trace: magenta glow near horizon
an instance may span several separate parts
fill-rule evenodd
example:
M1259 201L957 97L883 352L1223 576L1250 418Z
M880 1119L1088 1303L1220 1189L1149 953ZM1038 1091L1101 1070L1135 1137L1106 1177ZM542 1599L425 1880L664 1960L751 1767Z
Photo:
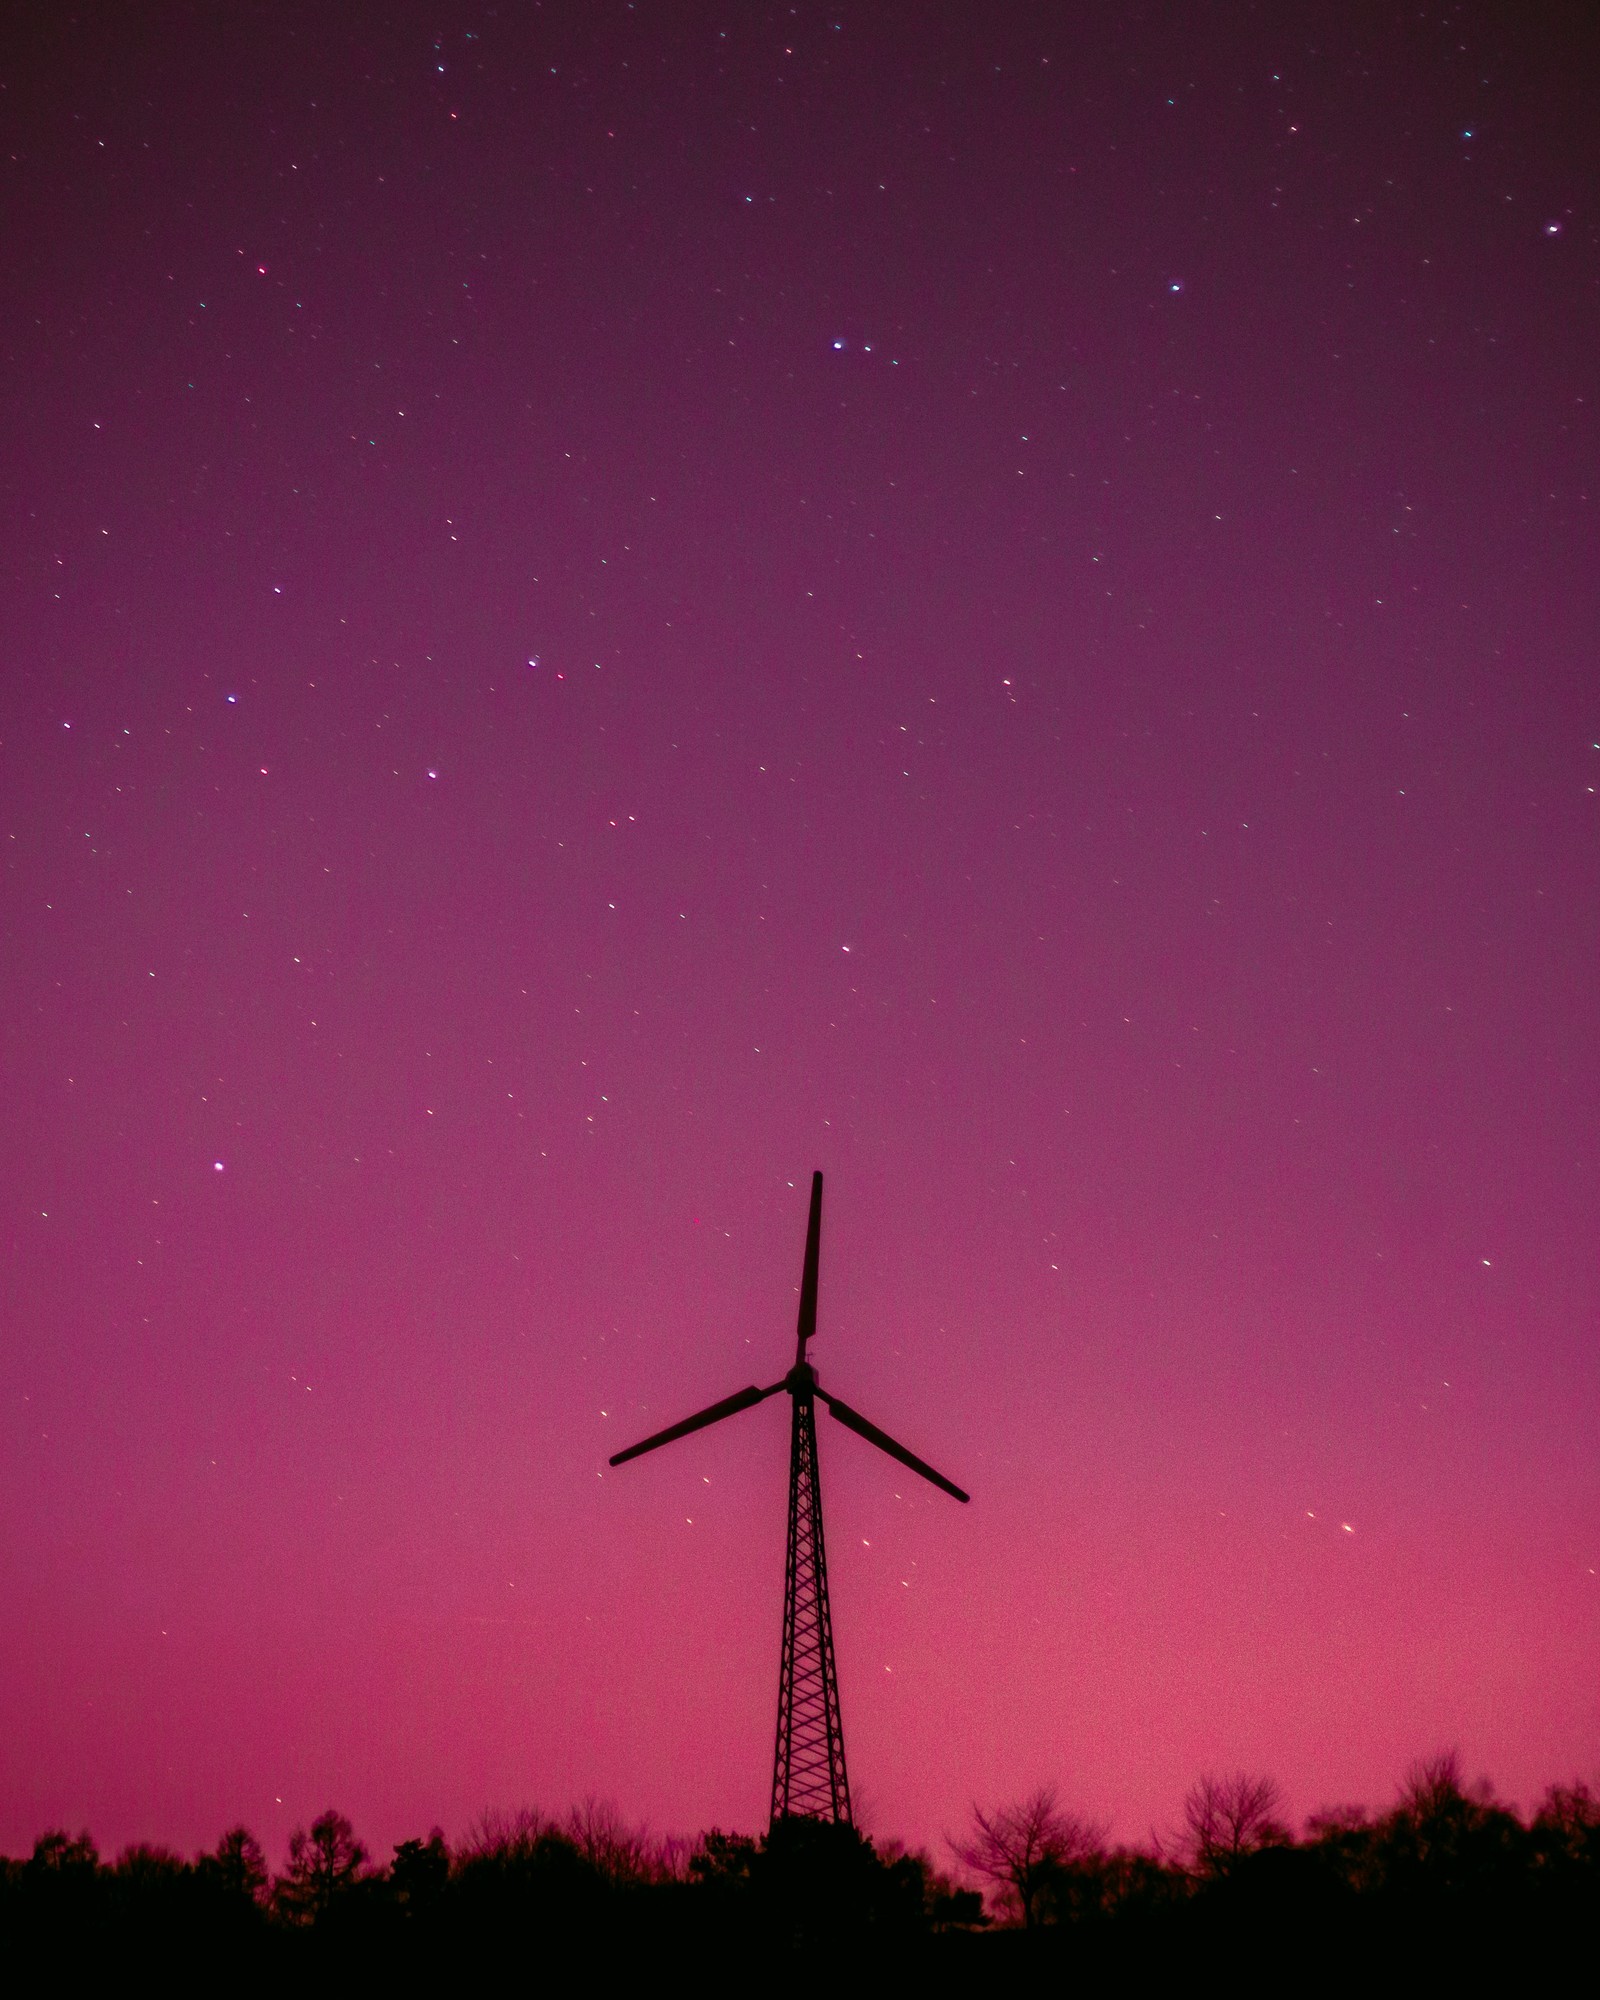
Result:
M820 1439L846 1746L866 1825L922 1842L1043 1781L1129 1841L1168 1824L1203 1770L1270 1771L1295 1811L1390 1797L1408 1761L1451 1744L1516 1802L1600 1764L1596 979L1600 738L1594 22L1576 12L1285 15L647 5L55 15L6 35L0 749L5 1069L0 1850L56 1825L196 1847L242 1819L270 1848L331 1803L376 1847L489 1808L602 1797L665 1830L761 1825L776 1699L788 1410L770 1404L612 1473L612 1450L788 1363L810 1172L828 1176L816 1362L827 1384L973 1493L960 1509L833 1424Z

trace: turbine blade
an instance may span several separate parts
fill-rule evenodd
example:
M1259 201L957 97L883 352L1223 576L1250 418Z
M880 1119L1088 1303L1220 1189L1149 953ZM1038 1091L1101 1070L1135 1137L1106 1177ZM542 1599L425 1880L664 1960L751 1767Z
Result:
M652 1450L753 1406L784 1386L780 1383L766 1389L759 1389L752 1385L684 1420L646 1438L611 1457L608 1463L614 1467Z
M822 1189L822 1174L818 1170L813 1175L798 1320L797 1363L805 1362L807 1342L815 1335L816 1326Z
M962 1503L967 1503L970 1498L968 1494L837 1398L817 1387L815 1392L827 1405L832 1415L839 1421Z

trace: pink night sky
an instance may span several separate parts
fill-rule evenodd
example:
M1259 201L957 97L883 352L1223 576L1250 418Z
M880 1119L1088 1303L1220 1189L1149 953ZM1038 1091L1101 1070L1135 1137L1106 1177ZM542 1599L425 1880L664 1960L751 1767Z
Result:
M242 1818L270 1848L330 1803L375 1847L501 1806L601 1797L664 1830L764 1823L777 1683L788 1429L783 1399L613 1473L609 1452L790 1362L810 1171L827 1174L817 1366L824 1382L973 1492L962 1509L824 1417L821 1444L846 1741L868 1828L922 1841L1039 1782L1138 1841L1205 1769L1270 1771L1293 1811L1390 1797L1408 1761L1451 1744L1517 1803L1600 1764L1600 659L1595 485L1600 358L1599 28L1582 7L456 6L13 10L0 41L0 817L3 1027L0 1850L56 1825L195 1848Z

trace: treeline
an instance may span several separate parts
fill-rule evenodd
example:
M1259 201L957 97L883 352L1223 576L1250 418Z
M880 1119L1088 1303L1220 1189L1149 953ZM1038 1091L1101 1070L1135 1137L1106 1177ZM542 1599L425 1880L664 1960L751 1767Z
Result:
M1178 1961L1198 1951L1356 1963L1402 1950L1523 1951L1591 1937L1600 1908L1600 1797L1583 1784L1554 1787L1526 1818L1462 1777L1453 1756L1415 1766L1387 1812L1347 1808L1315 1814L1297 1836L1285 1822L1272 1781L1246 1776L1204 1778L1188 1795L1181 1824L1139 1848L1112 1846L1101 1829L1066 1810L1048 1786L1019 1803L973 1810L968 1828L948 1841L955 1868L828 1823L785 1820L760 1840L714 1831L691 1843L659 1839L592 1803L556 1820L533 1812L487 1816L452 1848L437 1829L375 1861L345 1817L331 1810L292 1836L285 1869L274 1877L258 1842L241 1826L194 1860L142 1844L104 1862L87 1835L44 1834L29 1858L0 1861L0 1947L44 1950L59 1960L151 1951L167 1962L294 1964L329 1958L416 1966L498 1955L533 1972L573 1961L747 1965L752 1950L795 1960L849 1950L902 1964L920 1957L1110 1970L1146 1956Z
M1053 1787L991 1812L975 1808L967 1837L952 1844L964 1865L986 1882L998 1914L1023 1931L1199 1940L1223 1932L1279 1937L1304 1951L1313 1940L1379 1945L1399 1939L1510 1940L1565 1935L1600 1916L1600 1796L1583 1783L1552 1787L1526 1819L1495 1797L1487 1782L1466 1787L1454 1754L1413 1765L1392 1808L1379 1814L1351 1806L1315 1813L1297 1838L1284 1820L1277 1784L1248 1774L1204 1778L1188 1793L1180 1826L1142 1848L1112 1847L1101 1829L1062 1808Z
M951 1843L965 1865L984 1880L1008 1928L989 1939L988 1950L1010 1954L1013 1965L1121 1980L1132 1966L1169 1979L1199 1966L1225 1972L1251 1988L1267 1978L1319 1990L1356 1981L1436 1990L1441 1983L1558 1976L1568 1954L1590 1951L1600 1908L1600 1798L1583 1783L1553 1787L1526 1818L1495 1797L1487 1783L1464 1786L1457 1758L1448 1754L1414 1765L1388 1811L1346 1807L1314 1813L1297 1837L1286 1823L1274 1782L1245 1774L1202 1779L1187 1795L1180 1825L1137 1848L1111 1846L1101 1829L1064 1809L1052 1787L992 1812L975 1808L966 1837Z
M347 1818L332 1809L291 1837L286 1868L274 1878L258 1841L241 1826L192 1861L163 1848L137 1844L105 1863L87 1834L46 1833L26 1860L0 1860L0 1952L18 1944L68 1957L134 1951L215 1962L458 1963L492 1953L537 1970L574 1958L638 1963L692 1956L735 1963L754 1947L800 1957L844 1944L903 1951L949 1927L983 1923L982 1896L952 1884L924 1855L878 1849L850 1826L786 1820L760 1840L714 1830L693 1843L658 1838L623 1821L611 1807L591 1803L555 1820L533 1811L486 1815L455 1848L438 1831L400 1843L386 1863L375 1863Z

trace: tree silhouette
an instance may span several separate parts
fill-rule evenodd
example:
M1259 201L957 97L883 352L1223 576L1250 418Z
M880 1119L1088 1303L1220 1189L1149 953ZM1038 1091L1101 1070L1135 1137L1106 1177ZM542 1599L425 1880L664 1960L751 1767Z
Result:
M1390 1888L1426 1900L1492 1895L1523 1870L1528 1835L1514 1815L1495 1801L1487 1781L1468 1791L1462 1782L1458 1754L1448 1751L1414 1763L1406 1775L1397 1807L1381 1824L1385 1877Z
M911 1849L901 1841L892 1838L877 1846L878 1859L885 1868L914 1872L924 1918L932 1931L978 1927L987 1923L981 1892L959 1885L937 1867L932 1857L922 1848Z
M37 1875L80 1875L93 1876L99 1866L99 1853L88 1831L84 1831L74 1840L61 1830L53 1830L40 1836L35 1845L27 1867Z
M1291 1836L1277 1816L1281 1808L1281 1792L1274 1779L1239 1772L1228 1776L1205 1775L1187 1794L1184 1806L1186 1846L1197 1871L1216 1878L1230 1873L1244 1856L1269 1846L1287 1845Z
M397 1844L389 1871L389 1888L396 1908L413 1919L428 1917L440 1906L449 1887L451 1861L441 1829L434 1827L427 1840L411 1839Z
M62 1830L51 1830L38 1838L28 1861L17 1871L15 1881L30 1922L46 1934L54 1933L78 1943L96 1932L107 1916L106 1880L95 1843L86 1830L74 1839Z
M688 1863L688 1879L725 1889L729 1886L740 1887L749 1882L757 1850L757 1841L747 1836L723 1833L720 1829L713 1829L702 1836Z
M1056 1787L1044 1784L1020 1803L985 1811L973 1804L971 1832L964 1841L949 1841L957 1858L992 1884L1003 1904L1017 1912L1024 1927L1032 1927L1044 1918L1052 1886L1071 1865L1083 1863L1103 1850L1104 1831L1059 1808Z
M1533 1822L1532 1831L1542 1856L1576 1866L1600 1869L1600 1798L1585 1782L1579 1781L1569 1786L1555 1785L1548 1789Z
M1419 1838L1425 1841L1458 1826L1471 1804L1463 1784L1458 1751L1450 1749L1413 1762L1408 1768L1400 1791L1399 1814L1418 1830Z
M610 1888L579 1852L566 1828L537 1811L525 1809L514 1813L487 1812L472 1829L457 1856L452 1881L452 1902L461 1923L483 1935L507 1936L512 1929L530 1926L580 1926L597 1921Z
M903 1855L885 1862L870 1839L849 1823L795 1815L778 1817L750 1859L751 1910L758 1930L768 1944L801 1957L871 1945L884 1946L901 1942L924 1923L924 1880L918 1863Z
M628 1826L612 1803L589 1798L570 1811L564 1831L577 1851L600 1878L612 1886L657 1880L664 1871L658 1849L647 1830Z
M199 1874L225 1898L259 1908L267 1903L270 1890L270 1878L262 1849L249 1829L241 1825L228 1830L222 1837L213 1853L201 1856L198 1865Z
M557 1824L538 1809L524 1807L511 1812L495 1809L487 1810L472 1824L458 1850L462 1861L528 1857L534 1854L543 1840L558 1835Z
M1380 1886L1384 1875L1380 1828L1364 1807L1350 1805L1324 1809L1307 1819L1306 1841L1335 1879L1357 1893L1368 1893Z
M143 1940L174 1933L194 1916L195 1871L180 1855L163 1846L136 1842L121 1851L112 1869L104 1871L102 1885L112 1920L125 1936Z
M326 1919L358 1882L368 1857L348 1819L331 1808L314 1821L309 1832L297 1828L290 1837L288 1870L276 1885L276 1899L281 1910L291 1921L310 1925Z

